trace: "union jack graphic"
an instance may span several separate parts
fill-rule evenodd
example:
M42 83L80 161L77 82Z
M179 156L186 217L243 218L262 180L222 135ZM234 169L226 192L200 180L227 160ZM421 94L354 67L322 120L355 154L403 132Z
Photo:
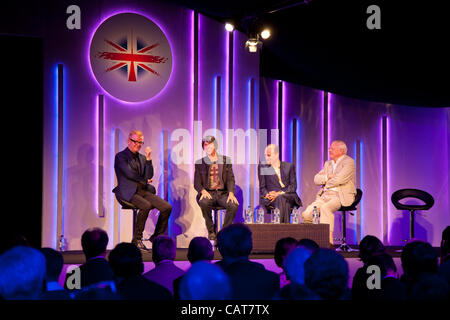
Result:
M151 64L157 64L164 63L169 59L164 57L149 54L151 50L160 45L156 43L139 48L140 44L138 40L133 38L133 32L131 32L131 36L123 43L118 43L105 39L105 42L113 49L109 53L108 51L98 52L97 58L114 61L116 63L105 70L108 72L117 70L126 66L128 74L128 81L137 82L137 75L139 68L150 72L160 77L159 73L150 67Z

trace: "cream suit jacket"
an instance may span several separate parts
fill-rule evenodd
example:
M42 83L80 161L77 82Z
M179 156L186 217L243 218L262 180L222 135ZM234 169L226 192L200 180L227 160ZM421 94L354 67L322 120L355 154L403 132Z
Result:
M333 172L332 160L326 161L321 171L314 176L314 184L322 186L317 195L320 197L326 189L333 188L337 188L341 205L348 206L352 204L355 198L356 193L355 178L355 170L356 172L355 161L351 157L344 155L342 159L339 161L335 170L335 176L331 179L327 181L327 177Z

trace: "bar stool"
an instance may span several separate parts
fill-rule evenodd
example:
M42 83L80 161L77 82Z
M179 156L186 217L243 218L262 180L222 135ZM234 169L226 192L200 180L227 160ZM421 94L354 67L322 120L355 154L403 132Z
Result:
M342 242L340 246L335 250L338 251L343 251L345 252L358 251L357 249L353 249L349 247L346 243L346 213L348 213L352 215L355 215L350 211L356 211L357 209L356 207L359 203L362 197L363 193L361 189L357 189L354 202L349 206L341 206L341 207L338 211L342 211L342 216L341 220L342 224L342 239L340 239Z
M417 189L401 189L394 192L391 197L391 200L396 209L401 210L408 210L410 214L410 239L414 239L414 219L415 219L414 215L416 210L429 210L434 204L434 198L428 193L424 191ZM426 204L413 205L400 203L401 200L406 198L413 198L421 200Z

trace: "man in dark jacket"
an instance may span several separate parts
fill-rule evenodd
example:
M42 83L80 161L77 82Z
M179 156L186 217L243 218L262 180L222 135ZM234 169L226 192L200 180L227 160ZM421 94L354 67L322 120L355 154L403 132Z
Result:
M198 193L197 201L202 211L203 218L204 217L210 240L215 240L216 238L212 216L212 208L217 205L226 208L226 214L223 227L230 225L234 220L239 204L235 196L235 181L231 162L230 158L220 155L216 152L217 146L217 142L213 136L206 136L202 141L202 147L208 155L195 162L194 187Z
M145 156L139 153L139 151L144 143L144 137L142 131L134 130L129 134L128 143L128 147L124 150L116 154L114 166L118 184L113 190L119 202L127 201L131 203L139 209L137 216L133 233L133 243L143 250L147 249L142 242L142 236L148 216L150 210L154 208L158 209L160 213L153 235L150 238L151 243L155 237L162 234L166 231L170 214L172 210L172 206L166 201L157 196L155 188L150 183L154 173L151 156L151 147L145 148Z
M296 192L297 186L295 167L292 163L284 162L280 161L279 156L279 147L273 144L271 144L266 147L265 152L266 164L259 165L258 174L260 189L260 202L263 207L268 208L272 207L280 209L280 223L289 223L291 210L294 206L301 207L302 203Z

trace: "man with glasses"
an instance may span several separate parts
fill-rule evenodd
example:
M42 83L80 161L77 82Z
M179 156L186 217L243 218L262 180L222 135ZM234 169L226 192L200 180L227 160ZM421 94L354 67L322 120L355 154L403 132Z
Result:
M160 214L153 234L150 238L151 243L159 235L164 234L167 228L170 215L173 207L167 202L156 195L156 190L151 183L154 172L151 157L151 147L146 147L145 152L145 156L139 152L144 142L144 137L142 131L134 130L130 132L128 139L128 147L122 151L116 154L114 166L118 184L113 190L119 202L124 200L133 204L139 209L136 220L132 243L136 244L141 250L148 250L142 242L142 236L149 211L155 208L160 211Z

